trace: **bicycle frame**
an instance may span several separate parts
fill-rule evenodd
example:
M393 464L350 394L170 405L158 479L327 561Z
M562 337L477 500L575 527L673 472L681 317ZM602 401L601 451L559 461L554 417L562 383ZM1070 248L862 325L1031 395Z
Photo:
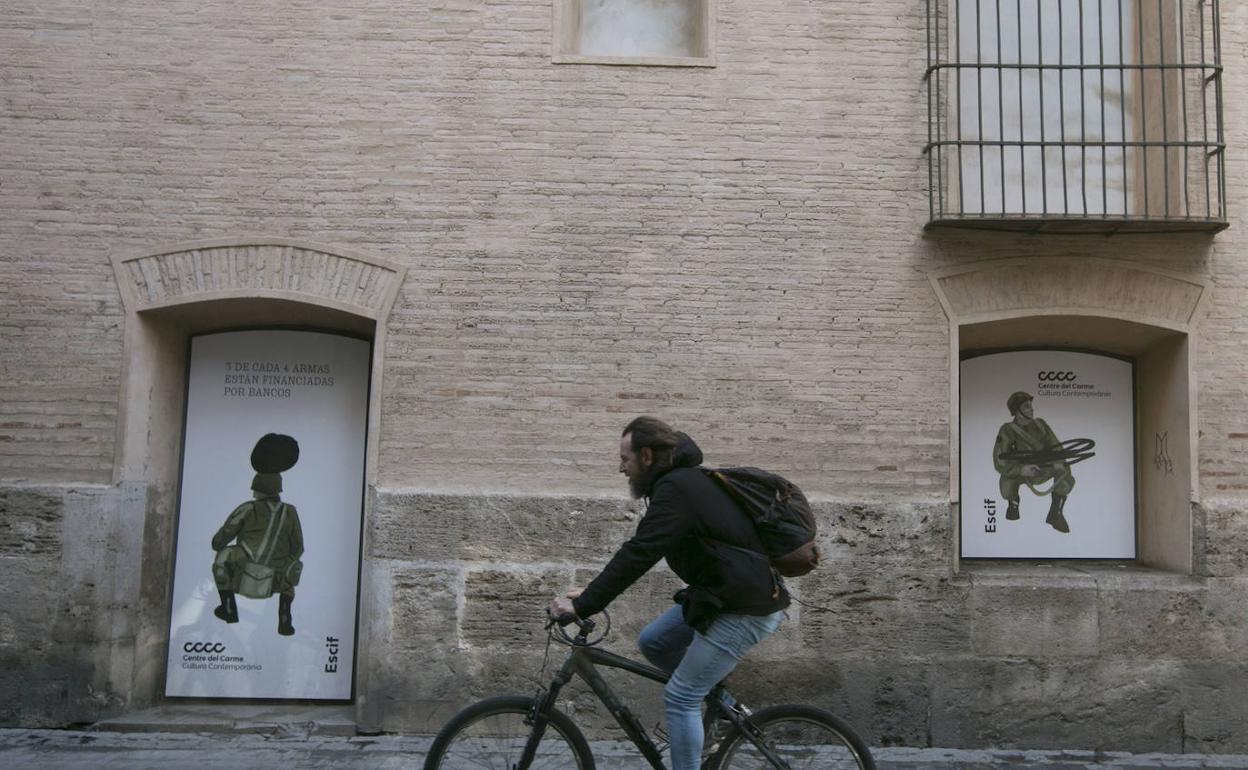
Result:
M536 699L532 716L534 728L526 745L519 764L522 769L529 767L544 733L548 721L546 715L553 707L562 688L575 676L579 676L605 706L654 770L668 770L662 759L661 752L644 728L639 720L616 695L596 669L597 665L619 669L664 685L671 676L659 669L610 652L582 644L573 643L570 653L545 692ZM722 714L742 732L776 768L787 768L787 764L770 749L746 715L736 710L721 710ZM712 692L724 689L721 683Z

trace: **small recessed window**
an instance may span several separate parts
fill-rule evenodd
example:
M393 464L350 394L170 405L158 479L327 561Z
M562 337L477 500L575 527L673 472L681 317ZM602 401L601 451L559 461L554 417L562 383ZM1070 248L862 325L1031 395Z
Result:
M585 63L666 66L714 66L714 0L555 0L553 60L557 63Z

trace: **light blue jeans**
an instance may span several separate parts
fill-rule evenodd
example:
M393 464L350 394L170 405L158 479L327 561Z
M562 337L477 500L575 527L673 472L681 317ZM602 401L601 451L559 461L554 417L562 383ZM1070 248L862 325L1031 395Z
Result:
M783 611L764 616L725 614L716 618L704 635L684 622L681 607L677 604L643 628L638 640L638 646L647 659L657 667L672 674L664 690L665 709L670 742L672 770L698 770L704 741L701 706L711 689L731 672L748 649L773 633L784 617Z

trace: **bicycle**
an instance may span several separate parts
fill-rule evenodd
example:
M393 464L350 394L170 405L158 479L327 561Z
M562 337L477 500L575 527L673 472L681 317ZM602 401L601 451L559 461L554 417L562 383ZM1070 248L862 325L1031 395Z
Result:
M595 666L612 667L663 685L670 676L657 668L595 647L605 639L610 629L610 618L604 611L605 628L596 640L589 640L597 624L591 619L569 619L580 631L572 638L558 621L547 622L547 653L551 640L570 647L569 654L548 687L540 687L536 696L502 696L485 699L460 711L439 731L427 755L424 770L462 770L466 768L503 768L507 770L543 770L550 768L596 769L590 745L576 724L555 706L560 690L576 676L584 680L654 770L666 770L660 745L651 738L639 720L612 691ZM708 695L704 724L707 748L702 764L703 770L739 770L750 768L845 770L874 770L874 761L867 746L845 721L825 710L805 705L776 705L754 712L730 697L722 682Z

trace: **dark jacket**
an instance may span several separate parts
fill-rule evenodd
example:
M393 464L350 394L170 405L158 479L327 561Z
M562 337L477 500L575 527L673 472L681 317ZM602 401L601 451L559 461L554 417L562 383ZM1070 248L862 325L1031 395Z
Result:
M686 622L703 631L718 613L767 615L789 606L789 596L780 578L773 573L752 522L721 487L696 466L702 462L701 450L688 438L675 453L673 469L658 477L651 486L647 510L632 538L627 541L573 603L578 616L587 617L600 611L662 558L689 587L675 597L684 605Z

